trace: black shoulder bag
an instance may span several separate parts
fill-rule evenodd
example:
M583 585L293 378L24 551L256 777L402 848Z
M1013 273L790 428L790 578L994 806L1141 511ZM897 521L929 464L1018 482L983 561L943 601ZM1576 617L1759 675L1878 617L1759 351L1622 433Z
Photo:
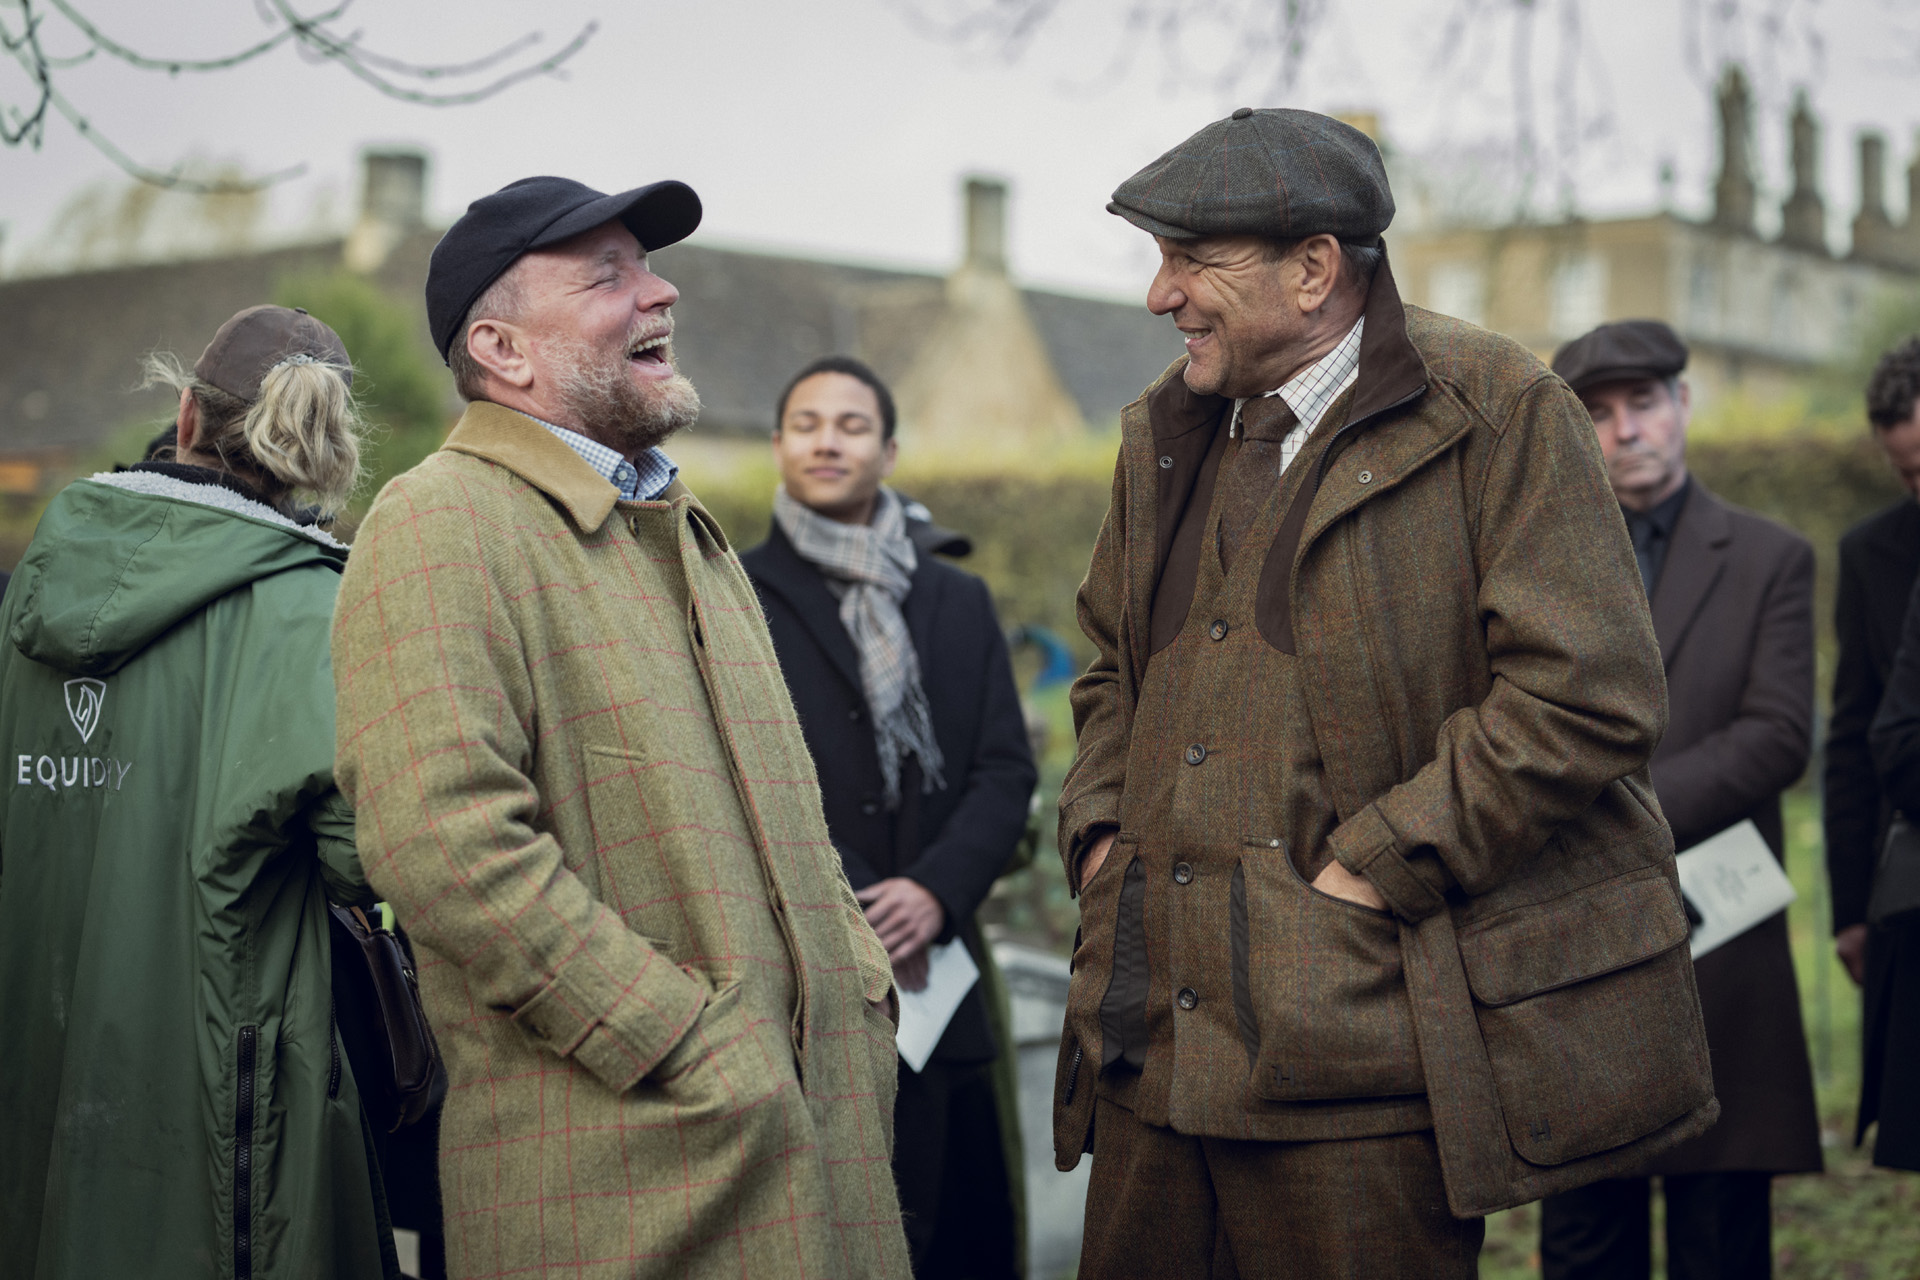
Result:
M1920 830L1911 825L1904 814L1896 813L1891 823L1874 872L1867 910L1867 923L1876 927L1909 923L1920 919Z
M332 919L335 1022L368 1118L380 1132L392 1132L418 1121L441 1101L447 1089L447 1075L421 1002L413 960L402 939L390 930L373 926L361 910L328 903Z

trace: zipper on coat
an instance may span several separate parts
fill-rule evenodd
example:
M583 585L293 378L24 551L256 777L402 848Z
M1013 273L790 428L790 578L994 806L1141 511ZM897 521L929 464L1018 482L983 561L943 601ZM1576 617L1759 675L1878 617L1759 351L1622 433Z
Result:
M341 1055L337 1017L337 1000L330 997L330 1017L329 1026L330 1048L330 1064L328 1082L327 1097L331 1100L338 1098L341 1079Z
M1062 1101L1063 1106L1071 1105L1077 1086L1077 1078L1083 1055L1083 1050L1077 1039L1069 1066Z
M233 1179L233 1255L235 1280L252 1280L251 1186L253 1171L253 1138L255 1103L255 1074L258 1028L253 1025L243 1025L238 1033Z

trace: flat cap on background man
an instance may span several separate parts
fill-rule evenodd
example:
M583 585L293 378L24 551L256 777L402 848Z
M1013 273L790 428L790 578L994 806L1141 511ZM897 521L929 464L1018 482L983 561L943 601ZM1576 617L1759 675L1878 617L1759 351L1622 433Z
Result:
M1689 356L1688 348L1669 326L1659 320L1630 320L1604 324L1562 346L1553 358L1552 368L1577 394L1605 383L1650 379L1662 381L1678 376L1686 366Z
M1251 234L1282 240L1327 233L1344 242L1372 245L1391 222L1396 209L1378 147L1365 133L1337 119L1304 110L1242 108L1205 128L1122 183L1106 208L1151 234L1177 239L1216 235Z

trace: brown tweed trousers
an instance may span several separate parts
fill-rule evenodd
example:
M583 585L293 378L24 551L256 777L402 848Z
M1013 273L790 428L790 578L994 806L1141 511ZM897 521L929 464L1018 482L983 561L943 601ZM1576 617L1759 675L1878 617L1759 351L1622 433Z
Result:
M1665 723L1665 686L1643 592L1587 414L1564 384L1510 340L1403 305L1384 264L1367 299L1358 383L1308 440L1266 549L1238 552L1260 570L1249 608L1218 621L1298 661L1299 714L1279 722L1311 737L1310 751L1262 740L1246 701L1270 695L1262 681L1209 694L1219 705L1208 728L1141 700L1162 614L1186 625L1198 585L1202 538L1180 538L1188 509L1214 507L1209 461L1229 402L1188 391L1178 362L1125 413L1112 504L1080 597L1080 621L1099 655L1074 690L1079 754L1062 790L1060 842L1071 879L1091 831L1118 827L1115 852L1084 893L1055 1107L1056 1162L1069 1169L1094 1139L1095 1078L1107 1057L1100 1007L1116 975L1136 962L1115 948L1127 867L1139 865L1153 1002L1138 1105L1140 1118L1193 1136L1330 1139L1416 1128L1422 1087L1453 1213L1474 1216L1627 1170L1711 1123L1716 1111L1668 833L1645 768ZM1288 771L1310 766L1330 812L1320 847L1292 855L1301 876L1330 855L1374 884L1392 911L1377 931L1290 890L1292 872L1247 848L1250 836L1280 842L1279 816L1234 798L1289 793ZM1340 1052L1347 1012L1367 1034L1404 1018L1389 1055ZM1251 939L1252 1015L1239 1016L1230 944L1237 928ZM1240 865L1247 888L1208 883L1176 841ZM1208 1052L1201 1028L1209 1017L1242 1050ZM1381 1108L1403 1112L1386 1128L1347 1123Z
M450 1270L455 1276L905 1277L908 1263L888 1161L896 1060L884 1002L891 969L849 890L825 831L815 777L751 587L719 527L679 484L658 502L617 503L614 488L539 424L493 404L474 403L441 451L384 489L359 532L337 606L334 640L341 787L357 804L359 846L371 882L396 908L420 951L422 989L452 1077L439 1138Z

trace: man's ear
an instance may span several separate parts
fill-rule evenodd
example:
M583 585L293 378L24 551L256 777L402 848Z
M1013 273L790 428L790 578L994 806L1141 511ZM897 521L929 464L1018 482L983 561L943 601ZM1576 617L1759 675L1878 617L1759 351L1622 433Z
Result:
M469 355L490 376L513 388L524 390L532 384L534 373L527 353L525 335L517 326L500 319L481 319L470 326L465 338Z
M883 449L883 465L881 473L883 479L892 477L897 463L898 441L897 436L888 439L885 443Z
M1342 256L1338 240L1328 233L1310 237L1300 244L1293 255L1297 304L1304 313L1318 311L1337 290L1342 274Z

